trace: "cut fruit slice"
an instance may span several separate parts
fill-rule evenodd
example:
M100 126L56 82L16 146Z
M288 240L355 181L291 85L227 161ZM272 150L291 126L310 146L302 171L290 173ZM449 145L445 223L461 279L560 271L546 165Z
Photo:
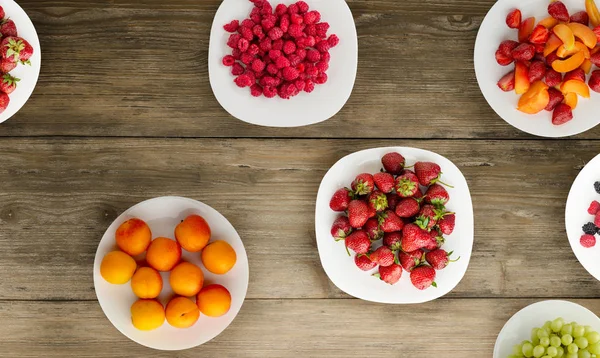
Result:
M522 112L529 114L535 114L545 109L549 102L549 98L548 87L545 83L541 81L537 81L531 85L528 91L524 94L523 94L519 100L517 109Z
M590 57L590 52L587 46L581 42L577 41L576 40L574 48L570 50L567 50L564 46L560 46L557 51L557 56L561 58L565 58L575 54L576 53L580 51L584 52L584 57L587 59L591 58Z
M574 93L584 98L590 98L590 93L588 85L584 82L577 80L569 80L564 82L560 87L560 89L563 94L570 93Z
M574 36L581 40L586 47L590 48L594 48L597 43L597 38L595 34L589 27L579 23L570 23L566 25L572 30Z
M593 65L589 59L586 59L582 64L580 67L586 74L589 74L591 70L592 66Z
M558 20L550 16L542 20L537 24L540 25L541 25L547 28L547 29L551 29L559 23Z
M499 80L497 84L499 88L503 90L504 92L508 92L514 90L515 86L515 74L513 70L505 75Z
M587 12L590 19L590 23L595 27L600 25L600 12L597 7L594 0L585 0L585 7Z
M529 90L530 84L528 77L528 68L526 64L522 62L517 62L515 66L515 94L523 94Z
M563 73L569 72L581 66L581 65L585 60L585 54L581 51L568 58L563 60L556 60L552 62L552 67L555 71Z
M570 27L564 24L557 24L553 29L553 31L559 39L563 42L563 46L568 50L574 49L573 48L575 44L575 37Z
M578 102L578 98L577 94L573 93L567 93L563 95L565 97L563 102L568 105L573 109L575 109L577 106Z
M526 42L533 31L533 30L535 26L535 17L531 17L524 20L519 28L518 35L519 42Z
M545 45L544 51L543 54L545 58L547 56L556 50L563 45L563 42L553 33L551 33Z

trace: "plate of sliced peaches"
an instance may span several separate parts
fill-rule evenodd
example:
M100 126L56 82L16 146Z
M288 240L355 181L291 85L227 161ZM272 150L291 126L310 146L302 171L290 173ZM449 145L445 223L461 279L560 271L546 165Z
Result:
M567 0L559 1L537 0L499 0L490 10L481 25L475 45L474 59L476 75L482 93L494 111L509 124L527 133L545 137L561 137L574 135L587 131L600 123L600 117L596 115L600 109L600 46L600 12L594 0Z

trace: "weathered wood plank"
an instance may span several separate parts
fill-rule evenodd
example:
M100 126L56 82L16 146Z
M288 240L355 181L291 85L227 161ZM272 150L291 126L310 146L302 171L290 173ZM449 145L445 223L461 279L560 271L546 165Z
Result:
M529 138L500 119L486 103L478 88L473 68L473 47L479 24L494 0L430 1L357 0L349 1L357 23L360 51L358 78L351 100L336 117L324 123L305 128L287 129L268 129L246 124L229 116L215 100L208 81L207 64L209 33L213 17L220 1L133 1L129 0L95 1L24 0L19 3L29 12L40 34L44 60L40 82L31 100L19 114L0 127L0 136L59 135L108 136L234 137L425 138ZM600 130L595 129L580 138L600 138Z
M580 266L570 249L564 229L564 204L573 179L583 165L598 153L594 141L370 141L366 140L134 139L2 139L0 143L0 270L0 299L95 299L91 269L96 247L104 231L116 216L137 202L156 196L179 195L201 200L223 213L238 230L247 248L251 268L248 298L326 298L347 297L329 281L320 265L314 234L314 204L320 180L331 165L346 154L365 148L394 145L415 146L437 151L454 161L464 173L470 185L475 209L475 248L468 272L450 297L597 297L600 284Z

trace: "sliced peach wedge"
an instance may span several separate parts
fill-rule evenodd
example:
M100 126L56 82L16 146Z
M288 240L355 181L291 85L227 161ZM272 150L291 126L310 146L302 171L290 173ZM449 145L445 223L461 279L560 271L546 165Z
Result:
M545 83L541 81L537 81L532 84L527 92L523 94L519 100L517 109L522 112L529 114L535 114L545 109L549 102L549 98L548 87Z
M556 71L562 73L569 72L580 67L585 60L585 55L581 50L570 57L563 60L556 60L552 62L552 68Z
M526 42L533 31L533 30L535 26L535 19L534 17L530 17L526 19L521 23L521 24L518 31L518 36L519 42Z
M592 63L588 58L587 60L586 58L580 67L586 74L589 74L591 70L593 64Z
M563 46L559 46L558 50L557 51L557 56L561 58L565 58L574 54L580 51L584 53L584 57L585 59L589 59L591 55L589 50L587 46L582 43L583 42L576 41L574 46L572 50L568 50Z
M574 36L582 41L584 45L590 48L594 48L597 43L597 39L596 34L587 26L576 22L572 22L566 25L572 30Z
M545 18L538 23L538 25L541 25L547 28L547 29L551 29L559 23L559 21L553 17L551 16Z
M529 71L527 65L522 62L517 62L515 65L515 94L523 94L528 91L530 86L529 77Z
M564 94L564 100L563 102L569 106L574 110L577 106L578 102L578 97L576 93L568 93Z
M570 93L574 93L584 98L590 98L590 93L589 88L587 84L578 80L569 80L561 84L560 89L563 94Z
M600 12L597 7L594 0L585 0L585 7L587 12L590 19L590 23L595 27L600 25Z
M568 50L574 49L573 48L575 44L575 37L570 27L564 24L557 24L553 29L554 34L563 42L563 46Z
M553 33L551 33L548 38L548 40L545 45L544 51L543 54L545 58L547 56L556 50L563 45L563 42Z

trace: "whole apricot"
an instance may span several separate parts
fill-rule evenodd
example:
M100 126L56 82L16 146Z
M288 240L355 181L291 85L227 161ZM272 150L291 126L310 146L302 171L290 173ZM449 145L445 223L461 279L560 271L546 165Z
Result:
M119 251L112 251L105 255L101 263L100 270L101 276L108 282L112 284L125 284L131 279L136 269L137 265L134 259L126 253Z
M134 274L131 280L131 284L132 290L137 297L145 299L150 299L158 297L162 289L163 285L163 281L160 273L156 270L150 267L140 267Z
M152 234L148 225L142 219L133 218L122 223L118 228L115 235L117 246L123 251L132 256L136 256L147 250L152 238Z
M201 269L197 266L188 262L182 262L175 266L170 273L170 277L169 279L171 287L175 293L181 296L190 297L196 295L202 288L204 281L204 275Z
M203 250L201 254L202 263L207 270L215 274L226 274L235 264L237 259L235 250L231 246L230 244L222 240L218 240L207 245Z
M182 255L181 246L175 241L164 237L160 237L153 240L148 248L146 256L146 260L149 265L156 270L164 272L172 270L180 260Z
M161 303L153 299L140 299L132 305L130 310L132 322L137 329L145 331L153 330L161 326L165 320L165 312Z
M184 250L191 252L199 252L206 246L210 239L211 235L211 231L210 227L204 218L198 215L190 215L177 225L175 229L175 237Z
M225 314L229 311L231 304L231 296L229 291L224 286L216 284L206 286L198 293L196 303L200 311L205 315L211 317L219 317Z
M200 312L196 304L188 298L184 297L175 297L167 304L165 313L167 322L172 326L178 328L188 328L195 324L199 318Z

